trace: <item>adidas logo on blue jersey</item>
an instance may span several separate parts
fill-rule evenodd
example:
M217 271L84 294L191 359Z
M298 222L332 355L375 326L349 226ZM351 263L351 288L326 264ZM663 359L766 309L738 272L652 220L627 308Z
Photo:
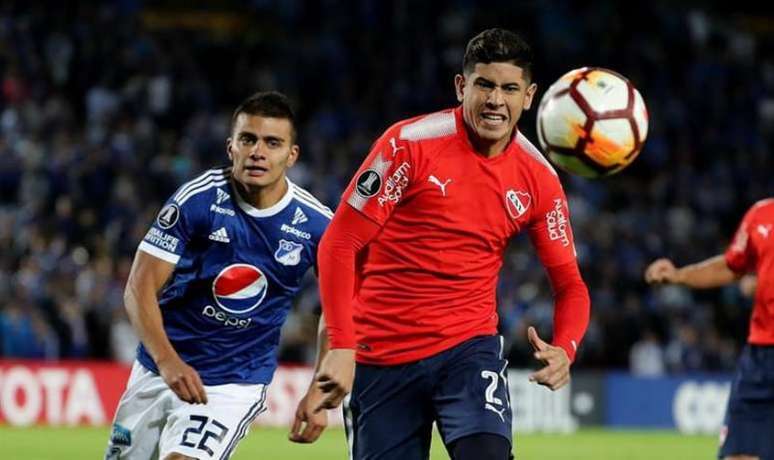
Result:
M232 209L221 207L220 205L224 202L230 199L230 195L226 192L219 188L216 189L217 194L216 196L215 203L210 204L210 211L220 214L223 214L231 216L235 216L235 211Z
M229 243L230 241L229 237L225 228L226 227L221 227L221 228L213 232L209 235L209 239L215 241L225 243Z
M230 198L229 194L223 191L223 190L219 188L215 190L217 190L216 203L217 204L219 205Z
M308 220L307 216L306 216L300 208L301 207L296 207L293 219L292 220L291 225L296 225L307 222Z

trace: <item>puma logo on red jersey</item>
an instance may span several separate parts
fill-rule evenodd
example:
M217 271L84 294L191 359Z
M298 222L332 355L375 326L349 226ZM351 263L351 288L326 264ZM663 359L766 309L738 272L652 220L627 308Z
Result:
M446 185L452 181L452 179L447 179L445 182L441 183L440 180L433 175L429 176L428 181L436 185L441 189L443 196L446 196L446 192L445 189Z
M390 139L389 143L392 148L392 154L393 158L400 150L404 150L407 148L404 146L399 147L398 148L396 139L394 137Z

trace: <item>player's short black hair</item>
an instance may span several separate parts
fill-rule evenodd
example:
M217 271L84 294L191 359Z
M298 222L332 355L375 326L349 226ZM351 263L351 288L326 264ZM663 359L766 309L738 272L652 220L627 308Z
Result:
M473 72L477 63L485 64L503 62L508 62L522 68L526 78L529 82L532 77L533 56L531 47L518 33L499 28L486 29L474 37L468 42L463 60L463 73L467 75Z
M234 111L231 120L231 129L233 130L237 117L242 113L250 115L274 118L286 119L290 121L291 127L291 134L295 140L296 130L295 123L296 117L289 98L280 92L274 91L268 91L264 92L257 92L245 99Z

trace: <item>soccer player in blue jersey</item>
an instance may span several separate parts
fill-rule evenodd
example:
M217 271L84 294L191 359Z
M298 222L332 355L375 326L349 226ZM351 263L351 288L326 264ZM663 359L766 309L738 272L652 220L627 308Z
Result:
M299 148L295 141L294 114L286 97L274 91L249 96L234 112L226 150L232 166L209 170L181 186L166 202L138 248L125 291L125 306L141 342L126 390L119 403L105 458L138 459L224 459L230 456L256 416L265 410L266 389L277 366L277 348L281 328L305 272L315 264L318 242L332 215L329 209L286 177L286 172L298 159ZM310 435L300 430L292 436L310 442ZM325 423L319 419L306 421L311 428Z

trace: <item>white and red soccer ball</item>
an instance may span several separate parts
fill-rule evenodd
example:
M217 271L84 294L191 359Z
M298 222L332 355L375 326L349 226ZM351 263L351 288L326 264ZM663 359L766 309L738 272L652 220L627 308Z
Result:
M538 108L537 119L538 139L547 157L557 166L565 171L585 177L594 178L615 174L627 166L636 158L643 146L648 130L648 113L643 98L629 80L614 71L596 67L585 67L570 71L557 80L545 93Z

